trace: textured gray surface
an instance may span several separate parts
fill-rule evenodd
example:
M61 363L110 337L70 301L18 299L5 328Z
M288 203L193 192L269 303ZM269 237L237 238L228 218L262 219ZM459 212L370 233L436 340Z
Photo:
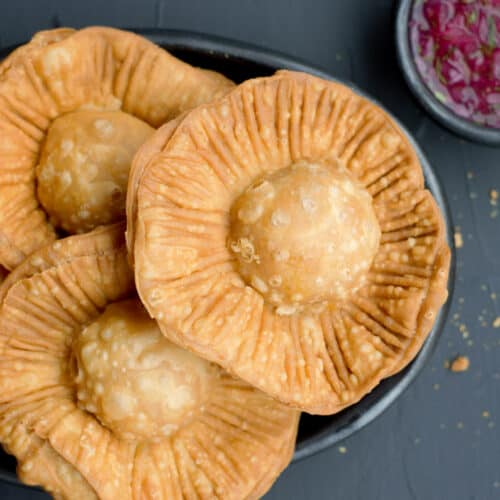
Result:
M78 1L0 0L0 46L23 42L35 31L60 23L77 27L90 24L144 27L154 26L207 32L250 42L298 56L339 76L351 80L387 106L414 134L442 179L452 210L454 224L461 228L465 245L458 252L457 284L449 320L436 351L420 377L395 404L375 422L337 447L289 467L268 495L267 499L359 499L488 500L500 497L500 330L491 327L493 319L500 315L500 217L494 217L496 208L489 203L489 189L500 189L500 150L462 141L435 124L414 102L399 73L394 56L392 14L393 2L378 0L243 0L107 1L104 8L98 0ZM43 498L41 494L22 488L0 485L0 499ZM472 365L466 373L454 374L444 368L444 363L459 353L469 356Z

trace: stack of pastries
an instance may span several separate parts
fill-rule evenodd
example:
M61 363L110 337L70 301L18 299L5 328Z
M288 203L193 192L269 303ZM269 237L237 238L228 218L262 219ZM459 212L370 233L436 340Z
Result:
M446 297L450 257L442 216L424 181L419 161L407 137L384 111L341 84L286 70L236 85L220 74L188 65L138 35L114 29L97 27L79 30L59 29L40 33L0 63L0 264L4 280L0 288L0 442L18 460L18 476L27 484L40 485L57 498L94 499L261 498L292 458L300 412L329 415L357 402L381 381L404 368L419 351Z

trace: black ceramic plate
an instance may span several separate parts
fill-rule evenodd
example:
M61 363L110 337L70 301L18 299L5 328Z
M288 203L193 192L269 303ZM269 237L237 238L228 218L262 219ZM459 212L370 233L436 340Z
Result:
M167 49L178 57L192 64L218 71L237 82L253 77L269 75L282 68L303 71L331 80L337 80L334 76L289 56L254 46L206 35L176 31L175 30L137 30L137 32ZM303 414L301 418L294 461L301 460L337 443L370 423L394 402L415 378L422 369L433 350L441 331L447 311L446 305L438 316L434 327L417 357L407 368L398 374L384 381L358 403L335 415L322 417ZM410 140L420 156L427 186L432 192L444 215L447 227L447 237L452 248L451 226L448 207L436 175L420 149L407 131ZM0 479L16 481L14 459L0 452ZM449 286L451 294L454 281L454 259L453 257ZM362 91L356 88L357 92L372 100ZM351 82L342 82L353 87Z

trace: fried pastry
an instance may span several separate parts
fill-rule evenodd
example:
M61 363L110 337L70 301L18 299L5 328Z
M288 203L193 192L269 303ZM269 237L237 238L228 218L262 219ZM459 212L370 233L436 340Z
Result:
M95 227L124 219L126 187L131 160L138 147L151 135L155 128L187 110L226 92L233 84L219 73L191 67L140 36L111 28L92 27L77 31L65 28L37 33L31 42L14 51L0 66L0 264L11 270L36 249L57 238L57 230L72 234L86 232Z
M216 365L206 361L168 341L134 295L133 275L128 265L122 225L101 227L89 233L59 240L36 252L11 273L0 289L0 440L6 449L18 457L20 478L27 483L41 485L57 497L117 499L148 498L217 498L232 499L257 498L265 492L289 462L293 452L299 414L242 381L233 378Z
M406 135L383 110L342 84L295 72L281 71L274 76L246 81L220 99L189 112L184 118L157 131L135 156L127 200L129 245L135 264L136 283L141 299L167 338L211 361L281 401L310 413L331 414L357 401L384 378L401 370L414 358L431 329L446 296L450 257L442 215L430 192L425 189L422 170L416 154Z

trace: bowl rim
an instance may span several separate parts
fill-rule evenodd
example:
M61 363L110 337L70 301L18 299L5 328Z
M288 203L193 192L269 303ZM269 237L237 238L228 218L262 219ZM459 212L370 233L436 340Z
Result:
M439 101L426 86L417 70L411 50L408 34L408 24L412 6L416 0L400 0L396 13L395 30L397 59L407 84L414 95L427 112L443 125L455 133L465 138L491 146L500 146L500 129L489 128L479 125L460 117Z
M284 69L307 72L316 76L346 85L366 99L382 108L405 134L418 156L424 173L426 186L432 193L442 212L446 230L446 239L451 251L451 259L448 286L448 299L441 309L431 331L414 360L400 372L384 380L357 403L334 415L319 418L336 418L340 423L333 422L316 434L297 444L292 462L297 462L327 449L338 443L371 423L393 404L415 379L421 371L432 354L443 329L452 299L455 282L455 250L453 238L450 208L438 176L427 159L423 151L404 125L381 104L356 85L345 79L336 78L330 73L295 57L255 45L213 35L190 31L155 28L124 28L147 38L170 51L188 51L199 56L251 63L266 66L271 70ZM19 482L15 475L0 469L0 481L6 481L21 486L30 487ZM0 60L15 48L15 47L0 48Z

